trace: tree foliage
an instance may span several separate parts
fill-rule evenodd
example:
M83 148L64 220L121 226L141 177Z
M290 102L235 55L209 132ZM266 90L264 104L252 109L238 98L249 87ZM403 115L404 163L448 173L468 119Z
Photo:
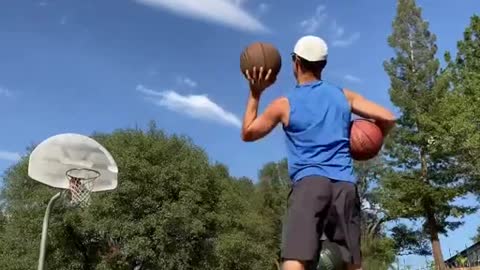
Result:
M470 23L465 30L463 34L463 39L457 43L457 51L456 56L453 60L451 55L448 51L445 56L448 63L445 73L445 77L447 77L452 90L444 100L444 104L449 104L448 109L444 111L442 116L448 120L448 139L454 146L457 151L456 156L460 160L459 165L463 173L463 179L470 190L479 196L480 192L480 162L478 158L480 154L480 107L477 105L480 104L480 17L477 15L471 17ZM472 240L480 241L478 235Z
M383 164L380 158L367 161L355 163L355 171L357 175L359 196L362 203L361 222L361 246L363 262L363 269L373 269L378 270L385 269L389 269L394 262L396 255L397 249L395 245L395 240L386 234L386 223L391 219L380 206L375 190L383 171Z
M476 233L476 234L472 239L473 242L476 243L480 242L480 227L478 227Z
M166 135L153 126L148 131L134 130L121 130L108 134L97 134L93 137L107 148L115 158L119 167L119 185L116 191L93 194L92 204L87 209L70 209L59 203L53 208L49 231L47 265L49 269L131 269L135 266L140 266L144 269L267 269L275 266L272 245L265 239L272 239L271 226L261 215L258 209L260 199L252 182L247 179L234 179L230 177L226 168L219 164L211 165L205 153L186 138ZM0 259L4 269L31 269L37 262L42 219L46 205L51 196L57 191L34 181L27 176L27 159L23 159L6 172L1 200L5 203L3 210L7 218L0 230Z
M465 183L460 159L456 158L456 148L448 141L445 127L449 124L442 116L442 111L451 104L443 101L449 89L447 80L439 74L439 62L437 58L436 36L428 30L428 23L422 19L421 10L413 0L398 0L397 13L393 23L393 32L388 40L395 53L395 57L384 63L385 69L391 80L390 96L393 104L399 108L401 115L397 122L397 127L391 134L391 139L386 148L386 159L389 165L381 182L382 206L387 209L390 217L424 221L416 235L427 234L430 239L437 267L443 267L443 259L438 235L457 228L463 223L457 219L473 212L474 208L453 204L454 200L467 194L468 189Z
M480 162L478 158L480 154L480 108L478 105L480 102L480 17L476 15L471 17L470 25L465 29L462 40L457 43L457 52L456 56L453 60L449 52L446 53L446 58L448 65L445 72L445 76L449 82L452 90L444 100L444 104L449 104L448 109L444 111L442 117L448 119L448 140L455 144L456 154L460 158L465 180L470 184L470 188L478 194L480 191Z

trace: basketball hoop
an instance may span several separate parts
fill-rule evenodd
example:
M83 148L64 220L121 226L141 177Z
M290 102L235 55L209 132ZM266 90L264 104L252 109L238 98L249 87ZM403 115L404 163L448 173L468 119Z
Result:
M82 169L76 168L67 171L66 175L69 182L69 196L71 206L76 206L85 207L89 205L90 201L90 196L95 184L95 180L100 176L100 172L92 169L80 168Z
M34 180L54 188L63 190L52 196L47 205L43 221L38 264L38 270L44 270L45 260L47 249L47 243L48 229L51 209L56 201L62 197L68 206L81 207L89 206L91 193L116 189L118 182L117 176L118 172L118 168L116 162L106 148L92 138L79 134L69 133L65 133L50 137L40 143L30 154L28 168L28 176Z

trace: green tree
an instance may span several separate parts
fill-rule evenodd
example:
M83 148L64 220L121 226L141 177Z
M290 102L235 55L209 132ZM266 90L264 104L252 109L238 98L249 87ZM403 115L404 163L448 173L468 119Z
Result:
M260 201L253 182L245 177L234 181L226 181L224 187L220 201L220 225L218 226L219 236L217 240L216 249L218 264L218 269L234 269L238 270L263 269L273 269L275 256L274 252L265 240L270 240L273 234L268 222L258 211L258 205Z
M457 43L457 56L453 59L448 51L445 56L448 64L445 74L453 89L444 100L444 104L449 104L442 117L448 119L449 124L445 128L448 132L448 140L455 145L455 149L457 149L457 156L463 161L461 164L465 175L465 179L471 184L471 188L475 193L480 194L480 162L478 158L480 151L480 108L478 105L480 102L480 17L477 15L471 17L470 25L465 30L463 34L463 39Z
M258 211L262 217L266 220L269 233L263 236L262 240L268 247L271 252L271 257L274 263L275 269L279 268L281 262L280 259L280 251L282 236L282 228L284 217L286 213L286 209L288 193L290 189L290 180L288 173L287 160L285 159L278 162L272 162L265 164L259 173L259 182L257 185L257 191L259 198L259 206Z
M259 238L269 236L260 215L255 210L254 196L250 196L255 187L249 181L232 179L223 165L211 165L206 154L184 137L166 135L153 125L147 131L135 130L119 130L109 134L97 134L92 136L111 152L119 167L119 186L115 191L93 194L90 207L83 209L70 209L58 202L53 209L49 231L47 258L47 269L72 270L79 269L132 269L136 265L141 265L143 269L266 269L265 260L272 260L268 249ZM57 191L30 179L27 174L28 162L26 157L6 172L0 201L4 202L3 211L8 217L0 233L0 258L3 270L31 269L37 264L42 219L48 199Z
M476 235L471 239L475 242L474 243L480 242L480 227L478 227L477 230Z
M396 255L395 241L386 235L385 225L390 219L388 215L381 208L378 203L375 192L375 188L381 176L383 169L383 164L380 158L355 163L355 171L357 175L358 183L358 191L360 199L362 203L361 224L361 245L363 264L363 269L372 269L376 270L387 269L394 263Z
M2 261L2 267L6 269L32 269L37 263L43 212L48 200L54 193L44 186L35 183L27 177L28 159L22 159L15 165L7 170L4 175L1 195L2 207L1 211L8 217L4 222L3 230L0 233L0 261ZM51 220L51 228L58 228L58 219L54 217Z
M470 23L465 30L463 34L463 39L457 43L457 52L455 58L452 59L451 55L448 51L445 58L448 64L445 75L450 83L451 90L443 103L448 105L441 116L449 122L444 128L447 132L443 139L455 147L457 158L462 161L458 163L464 175L464 181L470 186L469 189L478 196L480 195L480 162L478 158L480 154L480 108L478 105L480 101L480 17L476 15L471 17ZM480 241L480 230L479 233L473 240Z
M391 133L391 140L387 145L387 158L390 168L381 180L382 205L388 212L391 219L403 218L411 220L420 220L424 223L418 230L419 234L428 234L431 244L436 268L443 269L444 265L439 236L457 228L463 223L449 218L459 218L473 212L474 208L452 204L455 199L465 195L468 190L463 180L461 166L456 166L460 161L454 156L455 149L446 145L443 139L445 120L440 117L442 108L442 101L448 89L446 80L439 77L439 62L435 56L437 51L435 35L428 30L428 23L422 19L421 10L413 0L399 0L396 17L393 22L393 32L387 41L394 50L396 56L383 64L391 80L390 96L392 103L400 109L401 115L397 122L397 128Z

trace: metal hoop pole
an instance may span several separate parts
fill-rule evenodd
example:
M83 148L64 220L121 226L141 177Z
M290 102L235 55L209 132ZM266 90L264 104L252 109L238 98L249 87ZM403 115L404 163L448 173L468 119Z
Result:
M43 222L42 232L40 248L40 252L38 266L38 270L42 270L44 269L45 257L46 249L47 237L49 221L50 212L53 204L61 195L62 192L59 192L52 197L49 202L46 209Z

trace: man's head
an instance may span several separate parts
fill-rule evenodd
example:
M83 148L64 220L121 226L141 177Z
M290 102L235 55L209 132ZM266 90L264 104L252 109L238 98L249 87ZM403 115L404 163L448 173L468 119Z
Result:
M304 36L298 40L295 46L292 54L293 68L295 78L300 82L304 79L314 78L319 79L323 70L327 63L328 49L327 45L324 40L318 37L314 36Z

